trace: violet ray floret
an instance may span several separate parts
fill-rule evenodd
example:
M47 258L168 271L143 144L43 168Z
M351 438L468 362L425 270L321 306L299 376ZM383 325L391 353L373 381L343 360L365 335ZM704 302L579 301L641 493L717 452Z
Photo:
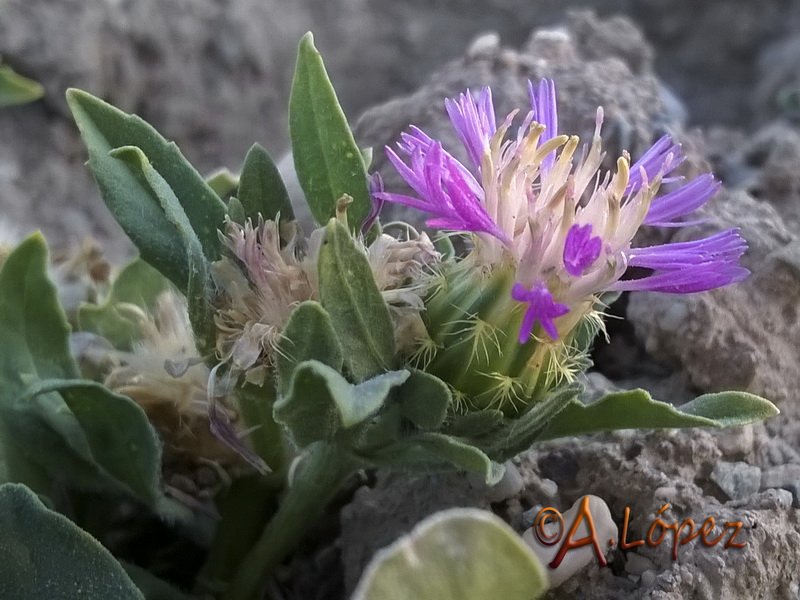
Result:
M705 204L717 193L721 186L720 182L716 181L711 174L704 174L697 177L690 182L664 195L653 199L648 212L643 222L648 225L663 227L684 226L688 223L673 220L691 213Z
M461 94L457 100L445 99L445 106L450 119L476 170L480 170L483 154L488 151L491 138L496 132L496 120L490 88L486 87L478 95L477 100L469 91Z
M650 291L679 294L686 294L707 291L742 281L750 275L749 270L734 263L717 264L712 263L693 265L683 269L673 271L659 272L644 278L617 281L611 289L615 291Z
M567 234L564 246L563 258L566 271L572 276L577 277L583 274L585 270L595 262L599 256L602 249L602 239L598 236L592 236L592 228L590 224L583 225L573 224Z
M628 255L628 266L642 267L657 270L673 270L680 269L693 265L712 264L723 266L729 263L736 263L748 248L745 241L739 234L739 229L733 228L708 237L688 242L669 243L648 247L632 249Z
M685 158L681 153L681 145L674 143L670 135L664 135L645 152L630 168L630 175L628 185L626 189L626 194L635 193L641 188L644 182L643 171L648 181L652 181L659 174L664 176L675 170Z
M546 286L542 284L535 285L529 290L518 281L513 287L511 293L513 299L519 302L523 302L528 304L520 329L519 342L524 344L530 337L534 325L538 321L546 333L553 339L558 339L558 332L553 320L568 313L570 309L567 305L554 302L552 295Z
M545 130L539 138L539 146L558 135L557 118L557 107L554 80L542 78L536 88L530 80L528 84L529 95L533 116L533 120L545 126ZM543 159L541 168L543 176L551 169L555 161L556 153L554 150Z

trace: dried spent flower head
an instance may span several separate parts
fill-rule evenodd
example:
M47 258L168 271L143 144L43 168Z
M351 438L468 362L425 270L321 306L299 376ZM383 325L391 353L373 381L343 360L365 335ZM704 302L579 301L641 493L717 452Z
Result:
M296 230L288 240L282 241L277 222L260 220L255 226L248 220L243 226L228 220L224 244L232 254L211 266L214 279L221 293L216 317L218 356L234 374L245 373L246 381L259 385L263 383L272 365L281 333L295 307L303 301L319 299L317 260L324 229L317 229L304 241ZM414 343L406 333L418 317L423 305L419 293L418 281L427 268L440 259L427 235L408 228L404 240L384 234L380 235L368 246L360 242L377 283L392 311L399 343L408 347Z
M750 273L737 262L748 246L735 228L695 241L636 248L631 243L640 226L675 227L683 225L681 219L711 199L720 185L709 175L702 175L687 183L670 175L682 161L681 148L665 135L631 166L627 153L617 159L615 172L600 170L604 155L601 146L602 109L598 109L593 140L578 159L579 137L558 135L555 84L543 79L538 86L529 83L531 107L514 136L510 134L516 110L498 126L489 87L475 94L469 91L444 104L469 158L469 165L462 164L419 128L411 127L394 149L387 147L387 155L416 196L375 191L377 201L398 203L431 213L428 226L470 234L475 246L465 259L439 276L426 300L429 326L435 345L472 344L475 349L467 361L488 380L503 379L504 390L517 389L529 395L542 387L541 370L550 384L575 372L575 364L581 364L587 325L596 331L602 322L597 310L603 293L638 290L680 293L703 291L740 281ZM500 353L506 337L530 347L523 369L498 355L516 352L510 346ZM507 299L495 312L474 290L490 291ZM629 266L652 271L642 278L622 279ZM463 386L480 376L475 374L459 376ZM660 196L661 184L674 184L674 188ZM489 360L493 346L499 358ZM518 334L509 335L513 324Z
M126 316L139 323L142 336L134 345L130 352L116 352L117 365L107 376L105 384L109 389L129 397L142 407L158 431L164 443L165 461L189 461L205 460L227 467L240 464L239 455L212 435L209 427L207 389L209 370L199 358L184 298L174 291L166 291L159 297L153 314L147 314L135 305L123 305L119 308ZM236 411L225 407L232 420L236 419Z

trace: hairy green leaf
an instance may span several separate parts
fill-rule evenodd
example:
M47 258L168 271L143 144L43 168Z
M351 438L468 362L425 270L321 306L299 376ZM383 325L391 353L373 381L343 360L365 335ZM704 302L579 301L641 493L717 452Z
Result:
M437 513L421 522L408 534L375 555L365 572L351 600L486 600L492 598L507 600L535 600L547 590L548 585L543 566L524 542L503 520L489 512L475 509L457 508Z
M5 484L0 487L0 596L5 600L57 599L116 600L145 600L143 596L111 554L96 540L63 516L49 509L25 486L14 484Z
M451 393L447 385L437 377L416 369L412 369L410 377L398 391L398 400L400 404L402 416L423 429L436 430L442 426L452 401Z
M409 375L409 371L394 371L382 374L357 385L353 385L334 369L318 361L301 362L294 370L289 392L278 400L274 407L275 419L289 428L298 444L303 447L317 441L332 441L340 430L354 427L376 413L383 405L392 389L404 383Z
M543 440L594 432L621 429L632 429L675 428L700 426L723 427L744 425L776 415L779 411L771 402L750 393L732 391L702 395L679 407L655 400L644 389L611 393L588 405L575 398L550 423L539 439Z
M329 315L319 303L312 301L306 301L297 306L293 311L283 331L277 348L276 357L277 375L279 393L284 394L288 391L295 366L305 361L316 360L340 372L343 364L343 353L341 345L338 340Z
M8 66L0 66L0 107L23 104L34 101L40 98L44 95L44 88L39 84L16 73Z
M344 350L345 363L355 381L359 382L392 368L394 361L395 346L394 331L388 307L379 291L366 256L358 249L346 228L332 219L324 233L318 261L319 284L322 305L330 315L334 329Z
M244 208L246 217L250 217L255 224L259 214L266 220L276 220L279 214L282 222L295 219L289 196L277 167L267 151L258 144L254 144L247 153L240 178L238 190L238 198Z
M138 147L173 192L202 246L205 257L212 261L220 258L221 246L217 231L224 223L225 205L201 176L184 158L175 144L167 141L153 128L139 117L127 114L85 92L72 89L67 92L67 100L89 153L88 165L96 180L106 205L140 251L142 258L170 279L182 290L186 290L190 269L184 241L171 217L165 214L164 208L151 187L138 172L132 171L128 165L108 155L112 149L127 146Z
M110 151L109 155L124 162L141 175L162 206L165 216L175 227L181 236L187 255L188 277L184 291L187 301L189 315L193 330L201 347L201 353L206 354L215 346L215 326L213 321L214 311L210 301L210 286L209 264L203 252L203 244L193 228L188 216L184 211L174 191L166 180L152 165L142 150L134 146L125 146Z
M327 74L321 57L314 45L312 33L307 33L300 42L289 107L289 119L293 158L299 181L304 192L312 214L319 224L323 224L334 215L337 202L345 193L353 198L353 202L347 211L350 229L358 229L370 211L371 205L367 174L361 150L356 143Z
M41 234L33 234L8 256L0 270L0 418L5 435L2 439L12 473L26 473L39 479L39 474L54 473L68 474L79 484L98 488L115 481L151 503L157 495L157 482L160 471L160 446L154 430L141 409L128 398L112 393L93 382L80 380L77 367L69 352L68 343L69 328L54 287L47 277L47 249Z

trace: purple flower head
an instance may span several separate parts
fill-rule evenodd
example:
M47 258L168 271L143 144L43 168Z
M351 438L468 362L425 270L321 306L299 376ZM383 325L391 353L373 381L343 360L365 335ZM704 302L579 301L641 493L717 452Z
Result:
M525 343L529 339L534 325L538 321L546 333L553 339L558 339L558 332L553 319L560 317L568 313L570 309L567 305L554 302L552 295L544 284L534 285L529 291L521 283L517 282L513 287L511 294L513 299L519 302L529 303L523 319L519 334L519 343Z
M537 321L552 339L560 335L553 320L571 311L578 311L568 321L574 324L593 310L595 297L606 291L648 290L675 293L704 291L743 280L749 272L738 264L747 247L737 230L728 230L699 240L663 244L646 248L631 247L635 234L643 224L672 228L688 224L682 219L706 203L721 185L710 175L701 175L687 183L672 174L682 161L681 146L665 135L631 165L627 153L618 159L616 170L604 173L601 135L602 112L599 108L595 134L587 152L577 159L578 139L558 134L556 95L554 82L544 79L536 85L529 83L531 110L514 136L509 135L514 113L497 125L489 88L474 95L469 91L446 103L447 112L470 159L471 169L458 161L437 142L415 126L402 135L396 151L387 147L387 156L416 195L376 192L376 199L403 204L431 213L428 226L474 234L475 248L471 257L486 270L512 262L518 282L535 282L530 291L518 283L512 290L512 299L529 304L520 329L520 341L525 343ZM622 279L628 266L650 269L650 275L636 279ZM659 197L659 187L668 182L674 188Z
M575 277L582 275L585 270L594 263L599 256L602 248L602 239L598 236L592 236L592 227L589 223L583 226L573 224L566 237L563 255L565 268L568 273Z

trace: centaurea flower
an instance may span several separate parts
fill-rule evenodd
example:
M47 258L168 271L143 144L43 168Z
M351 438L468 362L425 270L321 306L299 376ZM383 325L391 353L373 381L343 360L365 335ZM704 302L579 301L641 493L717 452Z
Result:
M471 347L469 355L457 359L469 367L451 382L457 393L481 398L477 403L484 406L497 400L476 382L482 376L488 381L503 380L503 389L524 388L529 397L560 378L570 377L587 346L581 324L602 327L598 308L604 293L637 290L683 293L703 291L739 281L749 273L737 263L747 247L735 228L697 241L633 248L632 241L642 224L672 228L683 224L680 219L709 201L720 185L709 175L702 175L687 183L672 174L682 161L681 148L668 135L661 138L631 166L627 153L617 159L614 172L600 170L604 155L601 146L602 109L598 109L593 140L578 160L579 137L558 134L555 86L551 80L543 80L536 86L529 84L531 108L514 135L509 134L516 111L497 126L489 88L446 101L446 109L472 164L467 168L424 132L413 125L394 149L386 147L388 158L417 195L377 192L376 199L414 207L434 215L426 223L431 227L471 234L475 247L465 259L441 272L426 302L428 325L434 347ZM638 279L622 279L629 266L648 268L653 272ZM454 362L438 355L433 359L435 371L448 370ZM522 344L524 360L505 341L506 337ZM663 183L677 184L672 191L657 197ZM512 324L520 335L509 335Z

